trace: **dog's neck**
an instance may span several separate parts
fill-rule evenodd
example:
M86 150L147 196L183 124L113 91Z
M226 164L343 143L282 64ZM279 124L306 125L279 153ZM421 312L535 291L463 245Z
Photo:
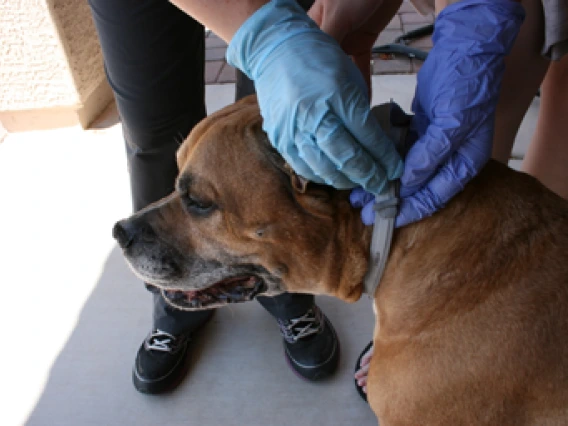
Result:
M339 248L339 252L348 253L343 260L343 269L348 272L351 283L341 282L338 287L339 294L337 296L345 299L346 294L350 300L356 293L359 298L363 292L373 297L380 283L388 258L394 231L394 224L397 213L398 197L398 182L392 182L383 194L376 196L374 207L375 221L373 226L366 226L360 229L361 220L358 210L351 209L351 213L355 212L355 216L350 213L349 220L337 224L339 229L346 225L342 233L346 236L355 235L352 239L347 238L343 241L350 241L351 246ZM361 278L362 264L364 262L365 270ZM365 255L362 259L354 257Z
M370 255L370 246L372 238L373 227L364 225L360 216L360 211L351 206L349 200L349 191L338 191L342 193L338 198L335 208L337 220L334 225L335 235L332 239L332 246L320 271L319 281L325 283L324 293L332 295L348 302L353 302L358 300L364 292L364 280L368 270Z

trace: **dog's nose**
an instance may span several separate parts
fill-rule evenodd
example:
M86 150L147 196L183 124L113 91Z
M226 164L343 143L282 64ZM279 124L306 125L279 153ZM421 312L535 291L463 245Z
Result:
M134 228L127 220L123 220L116 223L113 228L112 235L117 241L120 247L124 249L129 247L132 243L134 239Z

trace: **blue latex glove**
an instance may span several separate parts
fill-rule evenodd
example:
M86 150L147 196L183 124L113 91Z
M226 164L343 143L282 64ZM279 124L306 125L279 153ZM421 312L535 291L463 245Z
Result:
M431 215L441 208L471 180L487 162L491 155L495 113L504 70L504 58L512 47L524 18L523 6L510 0L464 0L445 8L436 19L433 37L434 46L417 76L417 86L412 108L415 114L410 128L418 134L418 139L406 155L404 173L401 179L401 203L395 226L402 226ZM357 188L351 195L352 205L362 208L362 219L365 224L374 223L373 197Z
M273 145L296 172L308 180L344 189L360 186L374 193L379 193L387 181L401 177L403 166L391 140L386 136L370 111L366 85L360 72L334 39L321 31L294 0L273 0L254 13L239 29L230 42L227 52L227 62L240 69L255 82L264 128Z

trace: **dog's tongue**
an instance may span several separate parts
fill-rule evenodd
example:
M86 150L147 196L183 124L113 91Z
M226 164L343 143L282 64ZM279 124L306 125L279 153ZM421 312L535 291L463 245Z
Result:
M198 297L206 294L210 296L216 296L223 293L230 293L233 291L238 291L244 288L253 288L257 279L251 276L249 277L236 277L221 281L205 289L199 290L184 291L182 292L190 301Z
M265 285L263 281L253 276L245 276L230 278L219 282L205 289L199 290L182 291L178 290L168 291L164 291L164 295L175 304L176 302L180 304L185 308L194 309L204 309L209 306L220 306L225 304L243 302L254 299L258 294L266 290Z

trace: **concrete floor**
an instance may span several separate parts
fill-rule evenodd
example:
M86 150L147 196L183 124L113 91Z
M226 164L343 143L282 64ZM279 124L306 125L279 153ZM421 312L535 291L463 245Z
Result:
M6 333L2 339L2 425L56 426L121 425L252 426L373 425L377 423L368 406L361 401L353 386L352 371L359 352L372 337L373 319L370 301L365 297L354 305L323 297L317 300L335 325L341 341L342 355L338 373L328 381L316 384L301 381L285 365L280 335L274 321L256 302L220 310L197 339L192 355L192 368L188 377L177 391L165 396L148 396L137 393L131 383L131 367L137 349L150 327L150 296L128 269L111 236L112 224L130 213L128 180L121 131L115 110L111 108L90 131L74 128L7 135L0 145L0 192L2 199L0 214L0 278L4 291L0 320ZM395 100L408 110L414 88L415 76L374 76L374 103ZM233 101L234 85L207 86L207 104L210 112ZM538 104L536 100L521 131L515 152L521 156L533 130Z

